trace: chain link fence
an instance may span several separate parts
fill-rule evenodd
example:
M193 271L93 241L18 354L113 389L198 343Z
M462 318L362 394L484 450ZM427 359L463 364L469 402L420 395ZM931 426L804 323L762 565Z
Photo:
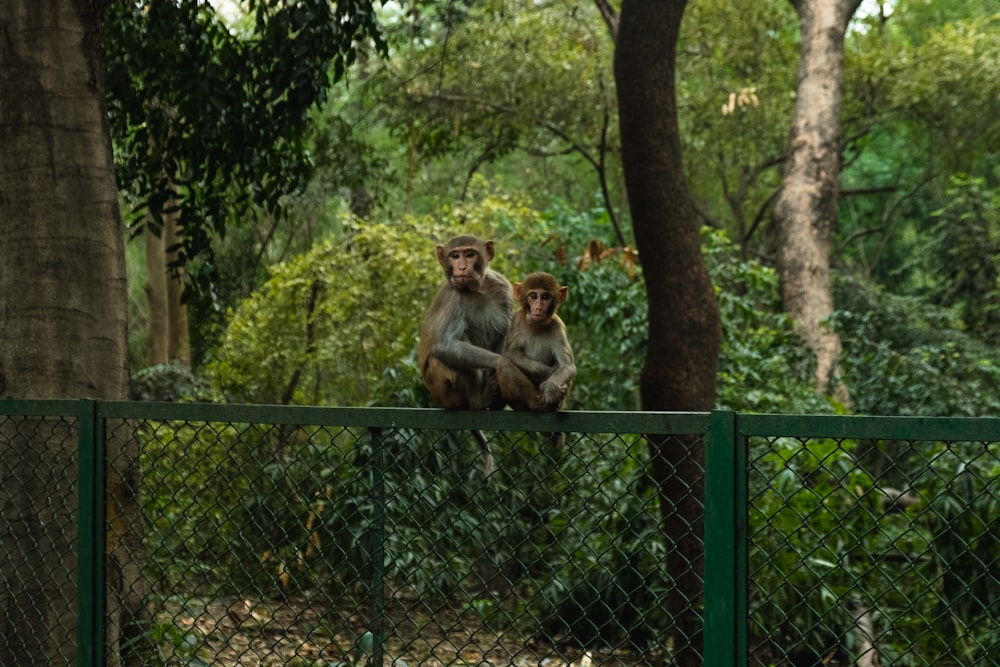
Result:
M453 413L413 410L0 401L0 458L5 594L0 664L279 665L430 667L440 665L864 665L994 665L1000 652L1000 425L994 420L926 420L643 413ZM495 459L495 470L487 477L475 429L482 431ZM130 600L142 613L135 624L117 612ZM141 577L127 578L128 563L141 565Z
M748 438L749 588L750 665L827 665L985 666L1000 664L1000 453L995 420L790 418L779 424L772 418L760 418L756 436Z

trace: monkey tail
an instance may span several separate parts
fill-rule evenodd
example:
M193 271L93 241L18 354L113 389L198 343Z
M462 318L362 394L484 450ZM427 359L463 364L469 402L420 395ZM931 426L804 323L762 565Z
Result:
M479 444L482 451L483 461L483 473L487 483L494 472L494 459L487 439L481 430L475 429L471 432Z

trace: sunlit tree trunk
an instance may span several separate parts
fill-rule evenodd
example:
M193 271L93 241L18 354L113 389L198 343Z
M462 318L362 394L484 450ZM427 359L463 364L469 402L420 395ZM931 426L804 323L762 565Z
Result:
M149 365L178 363L189 367L191 363L188 314L186 305L183 301L183 284L180 278L183 270L171 266L177 258L177 250L169 250L179 243L175 212L165 212L162 216L163 224L158 234L151 227L151 221L147 219L144 234L146 253L147 281L145 288L148 307L147 330L147 361Z
M781 291L785 310L794 320L806 343L816 354L816 387L847 404L847 392L835 369L841 349L840 336L822 323L834 310L830 269L830 252L837 219L840 184L841 103L844 66L844 40L848 24L861 0L791 0L799 17L801 37L800 59L795 114L790 134L781 190L775 205L774 219L778 244L777 266L781 279Z
M686 0L624 0L621 7L614 63L618 94L623 166L634 231L641 260L649 304L649 344L641 379L642 406L644 410L703 411L715 408L717 362L721 344L720 311L702 253L698 217L684 176L677 118L675 81L675 50ZM699 439L675 438L650 442L668 553L667 573L673 584L666 604L672 620L676 664L686 667L702 666L702 620L699 612L703 581L704 450Z
M0 395L21 398L126 398L128 383L124 237L115 184L98 41L106 3L65 0L0 0L0 315ZM30 420L31 424L4 422L0 431L0 545L0 665L70 665L75 663L77 492L76 424L72 421ZM134 444L110 440L109 510L122 520L109 533L108 612L112 624L111 643L133 632L141 616L142 583L134 557L142 554ZM124 543L141 550L124 556ZM119 664L120 653L113 649L110 664Z

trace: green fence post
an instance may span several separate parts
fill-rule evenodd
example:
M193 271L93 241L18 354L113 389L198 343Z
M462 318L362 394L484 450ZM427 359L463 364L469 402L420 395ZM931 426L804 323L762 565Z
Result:
M735 665L749 665L749 537L749 497L748 486L749 464L748 438L740 427L741 415L737 414L735 438L733 442L734 455L735 543L734 555L735 565L735 577L733 594L735 633Z
M97 403L92 400L80 400L78 416L78 457L79 461L78 484L77 586L77 667L104 667L104 646L105 628L104 599L105 492L104 485L105 444L103 426L97 418Z
M382 428L372 426L369 431L372 442L372 490L375 513L371 534L373 542L371 550L373 589L374 596L373 607L372 649L372 665L383 665L384 637L385 591L385 549L386 529L385 461Z
M704 628L704 664L710 666L737 666L746 664L745 649L741 650L740 642L745 642L745 632L740 631L741 626L745 626L745 593L740 594L741 587L745 591L746 565L740 562L746 546L740 544L741 533L739 529L741 512L745 516L745 505L738 502L740 487L738 481L744 472L739 467L736 416L734 412L721 410L712 412L705 457L705 581Z

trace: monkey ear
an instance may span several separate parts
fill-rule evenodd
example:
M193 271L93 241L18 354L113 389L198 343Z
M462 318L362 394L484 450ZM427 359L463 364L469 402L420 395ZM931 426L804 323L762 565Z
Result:
M568 286L561 286L558 293L557 299L559 304L561 304L567 299L568 295Z
M521 293L522 283L516 281L513 285L513 295L514 301L520 301L521 297Z
M495 254L495 248L494 241L490 240L485 242L485 246L487 261L491 262L494 258Z
M441 245L436 245L436 252L439 263L444 264L445 262L445 248Z

